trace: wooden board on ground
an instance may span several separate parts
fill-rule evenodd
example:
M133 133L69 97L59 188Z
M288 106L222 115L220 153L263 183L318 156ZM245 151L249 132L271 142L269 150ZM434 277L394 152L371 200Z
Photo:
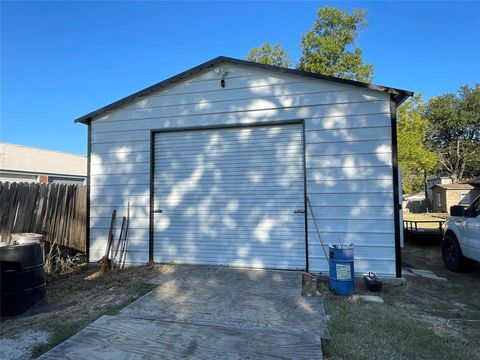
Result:
M250 359L259 358L322 359L321 339L329 339L326 316L322 297L301 297L301 272L287 271L270 271L207 266L178 265L170 268L156 279L157 288L129 305L114 316L104 316L44 355L41 359L178 359L182 358L207 359Z
M162 274L158 279L159 286L150 293L120 311L121 315L139 318L170 321L187 322L202 325L212 325L227 324L231 326L253 329L258 328L303 333L320 343L320 339L329 339L322 297L301 297L302 281L302 273L294 271L275 271L189 265L174 266L172 272Z
M39 359L64 359L68 360L85 359L97 360L120 359L177 359L181 358L202 359L252 359L257 358L268 359L272 358L299 359L322 359L321 345L310 337L295 333L277 332L269 330L231 328L219 326L206 326L182 323L149 320L117 316L111 316L105 315L63 343L44 355Z

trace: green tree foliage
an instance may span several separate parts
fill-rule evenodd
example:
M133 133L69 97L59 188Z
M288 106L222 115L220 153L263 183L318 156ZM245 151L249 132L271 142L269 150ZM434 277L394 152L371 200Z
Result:
M472 179L480 176L480 152L478 151L472 155L471 159L467 164L463 175L465 179Z
M302 56L297 67L300 70L349 79L357 80L365 82L370 82L373 77L373 65L364 63L362 57L362 50L356 46L356 39L360 31L366 27L367 23L365 19L366 12L363 10L353 10L351 14L340 9L332 7L323 7L318 10L317 14L317 18L311 30L305 33L301 41Z
M373 65L364 63L362 57L362 50L356 46L356 39L361 31L366 27L367 23L365 19L366 12L362 10L353 10L351 14L345 11L332 7L322 7L317 12L317 17L312 29L303 35L300 46L302 51L302 55L296 67L300 70L331 76L367 82L371 81L373 77ZM247 60L266 64L289 67L291 63L289 53L278 43L272 45L267 42L261 46L253 49L248 53Z
M425 104L420 94L406 101L397 111L398 147L398 160L402 175L403 192L406 194L416 191L422 191L424 188L424 172L430 173L435 167L437 163L437 158L435 154L427 149L426 145L427 133L429 122L423 115Z
M430 99L425 110L425 117L429 120L428 134L428 141L431 148L438 156L442 173L452 177L454 182L463 180L468 177L480 176L480 83L472 87L465 85L460 88L457 93L449 93Z
M248 53L247 60L265 64L286 67L290 67L290 56L286 50L279 44L277 43L272 46L270 43L266 42L261 46L253 49Z

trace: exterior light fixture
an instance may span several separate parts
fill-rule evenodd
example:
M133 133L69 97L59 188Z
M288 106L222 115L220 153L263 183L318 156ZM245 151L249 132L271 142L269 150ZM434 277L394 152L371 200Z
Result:
M214 71L220 76L220 83L222 88L226 87L225 86L225 78L228 74L228 70L227 72L224 68L218 68Z

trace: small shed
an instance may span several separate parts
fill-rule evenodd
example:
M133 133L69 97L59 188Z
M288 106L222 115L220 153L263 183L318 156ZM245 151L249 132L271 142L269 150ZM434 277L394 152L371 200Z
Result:
M433 212L439 212L450 213L450 207L456 205L469 205L476 197L480 193L473 185L462 183L457 183L453 184L437 184L432 187L432 208Z
M81 117L75 121L88 125L89 191L88 237L89 261L98 261L104 253L112 209L117 209L117 216L131 215L128 236L127 263L144 264L148 262L202 264L327 272L328 265L315 229L314 217L325 243L355 244L355 267L359 274L370 271L385 276L401 276L400 255L400 204L398 180L396 130L396 109L412 92L225 57L218 57ZM311 201L313 213L307 208L307 196Z

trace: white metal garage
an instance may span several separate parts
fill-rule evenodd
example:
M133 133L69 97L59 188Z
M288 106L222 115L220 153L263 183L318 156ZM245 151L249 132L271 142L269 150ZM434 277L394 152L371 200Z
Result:
M303 131L302 124L264 126L223 128L204 130L161 132L155 134L154 149L154 262L165 263L217 264L262 268L306 269L305 236L305 209L303 145Z
M131 264L144 264L151 261L293 269L305 269L312 272L327 272L328 265L313 223L315 217L325 243L355 243L355 269L359 274L371 271L383 276L401 276L400 206L397 162L396 127L396 107L413 93L404 90L336 78L224 57L218 57L77 119L88 126L89 141L88 182L88 226L87 244L89 261L97 261L104 255L111 214L115 208L118 216L130 215L126 261ZM315 214L305 213L305 194L310 200Z

